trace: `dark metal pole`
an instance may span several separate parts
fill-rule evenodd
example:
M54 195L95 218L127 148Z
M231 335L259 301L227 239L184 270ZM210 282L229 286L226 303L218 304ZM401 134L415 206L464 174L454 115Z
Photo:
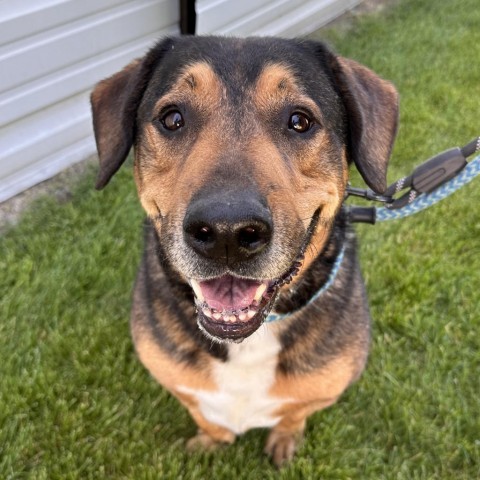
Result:
M196 21L195 0L180 0L180 28L181 34L195 35L196 25Z

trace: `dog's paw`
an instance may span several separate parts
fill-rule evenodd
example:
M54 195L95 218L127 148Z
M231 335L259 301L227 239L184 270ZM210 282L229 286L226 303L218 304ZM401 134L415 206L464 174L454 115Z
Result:
M298 432L292 433L278 432L273 429L270 433L265 446L264 452L269 456L276 467L280 468L292 460L296 452L300 446L303 439L303 432Z
M209 451L213 451L222 445L222 443L214 439L208 435L202 432L201 432L196 435L188 440L186 444L186 448L188 452Z
M215 439L206 433L200 431L195 436L191 438L187 441L186 446L187 451L191 452L206 451L213 451L224 445L233 443L234 439L222 441Z

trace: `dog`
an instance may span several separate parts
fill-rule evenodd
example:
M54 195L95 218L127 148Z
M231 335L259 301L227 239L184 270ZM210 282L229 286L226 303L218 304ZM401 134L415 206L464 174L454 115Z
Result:
M160 40L147 54L96 85L91 96L94 130L100 165L96 185L99 190L108 183L134 146L134 176L139 198L147 216L145 227L145 248L134 287L131 328L137 355L153 377L185 406L198 426L198 433L186 443L188 448L212 449L221 444L231 444L239 434L256 427L271 428L264 450L278 467L291 460L302 439L307 417L335 403L345 389L358 379L365 366L370 342L370 314L356 252L355 237L343 204L351 163L356 167L369 187L376 192L385 191L387 167L398 124L398 95L393 85L357 62L336 55L323 43L298 39L262 38L176 37Z

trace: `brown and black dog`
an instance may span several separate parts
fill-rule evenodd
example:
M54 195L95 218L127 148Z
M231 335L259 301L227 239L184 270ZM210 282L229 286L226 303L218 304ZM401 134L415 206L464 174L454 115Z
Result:
M320 42L266 38L183 37L163 39L144 56L97 85L91 96L94 127L100 162L96 188L103 188L123 163L133 144L135 152L134 172L140 200L148 215L144 253L135 286L131 326L137 353L149 372L187 408L200 429L187 446L210 448L219 443L232 443L237 435L255 427L271 427L265 450L277 466L293 457L309 415L334 403L348 386L360 376L368 355L370 318L365 291L356 256L355 239L342 206L347 183L349 163L354 163L368 185L377 192L385 190L387 165L397 128L398 100L394 87L357 62L336 56Z

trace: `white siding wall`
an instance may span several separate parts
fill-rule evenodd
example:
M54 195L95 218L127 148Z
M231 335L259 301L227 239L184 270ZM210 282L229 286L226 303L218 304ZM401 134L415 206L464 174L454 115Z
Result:
M164 34L178 33L178 0L7 0L0 3L0 202L30 186L54 175L66 167L95 153L88 99L89 92L93 84L117 70L133 59L143 54L156 38Z
M95 153L88 99L90 89L97 81L111 74L142 54L161 35L178 33L179 9L178 0L2 0L0 4L0 202L33 185L54 175L66 167ZM230 35L272 35L293 36L312 31L359 2L359 0L197 0L197 33L214 33Z
M197 0L197 33L202 34L214 32L218 34L243 36L252 35L271 35L289 37L299 36L313 31L358 4L361 0L227 0Z

